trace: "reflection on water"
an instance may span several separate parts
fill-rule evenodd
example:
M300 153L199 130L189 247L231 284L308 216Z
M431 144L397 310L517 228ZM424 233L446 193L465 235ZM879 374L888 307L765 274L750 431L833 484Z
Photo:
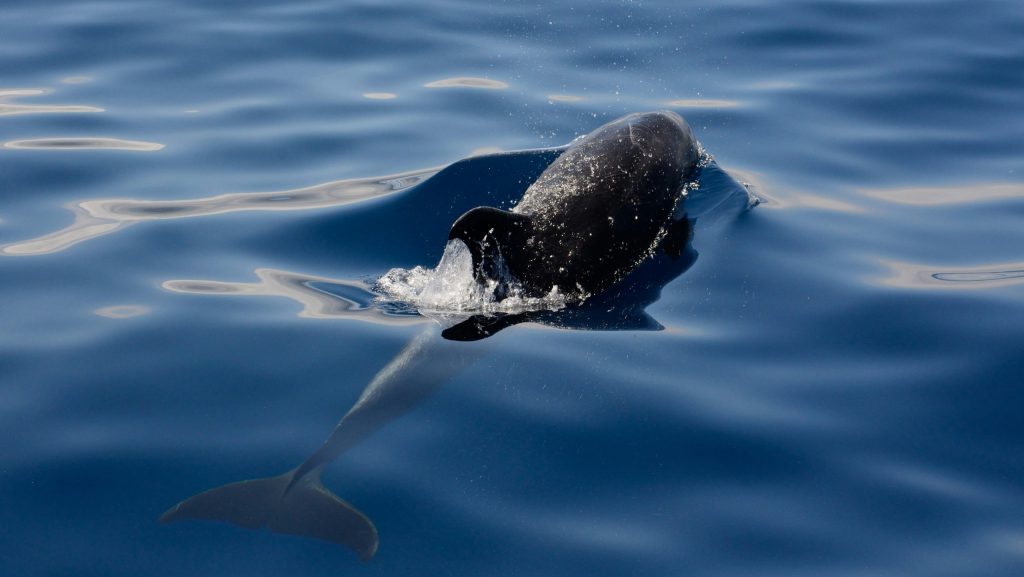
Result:
M333 181L309 187L283 191L252 193L237 193L187 200L169 201L117 199L84 201L69 207L75 214L75 221L65 228L34 239L2 246L2 253L9 255L38 255L61 251L81 242L114 232L139 221L205 216L240 211L273 211L300 210L347 205L386 196L412 187L439 171L441 166L379 177Z
M369 92L363 94L364 98L375 100L388 100L397 98L397 94L388 92Z
M761 81L750 84L751 88L759 90L785 90L797 88L801 86L799 83L793 81L777 80L773 80L769 81Z
M260 296L277 296L291 299L303 306L298 316L303 318L356 320L381 324L399 325L414 324L426 321L423 317L412 315L392 314L374 305L376 296L364 282L302 274L280 270L263 268L254 271L260 282L252 283L197 280L173 280L164 282L162 286L172 292L215 295Z
M740 102L735 100L715 99L698 99L677 99L665 102L664 105L675 108L732 108L740 106Z
M579 102L585 99L582 96L565 94L550 94L546 97L550 100L556 102Z
M744 179L744 183L758 199L765 203L766 208L773 209L807 209L849 213L865 213L866 209L837 199L793 190L788 190L777 196L771 193L766 193L764 188L757 181Z
M985 282L1012 279L1024 278L1024 269L1018 270L1001 271L985 272L959 272L937 273L932 276L939 280L955 282Z
M765 183L762 176L751 171L730 167L729 172L743 184L753 196L764 203L767 209L784 209L805 208L850 213L865 213L866 209L838 199L790 189L779 193L765 192L775 188Z
M889 260L885 260L881 263L889 269L891 275L879 280L882 284L904 288L921 289L989 289L1024 283L1024 263L1008 263L974 267L936 267L913 263Z
M425 84L424 87L429 88L450 88L454 87L467 88L494 89L505 89L509 87L507 83L486 78L476 77L454 77L433 81Z
M157 151L163 149L165 145L157 143L142 141L125 140L112 138L75 137L71 138L44 138L8 141L2 145L6 148L27 149L58 149L63 150L86 149L126 150L131 151Z
M117 305L100 308L94 311L96 315L109 318L118 319L130 318L147 314L150 310L148 307L139 305Z
M1024 183L979 183L942 187L917 187L865 189L859 190L864 195L894 203L914 205L940 205L970 203L1008 198L1024 198Z
M50 91L39 89L0 89L0 115L33 114L64 113L81 113L104 112L101 108L79 105L37 105L23 104L10 101L22 97L46 95Z
M921 206L935 206L957 204L970 204L1001 199L1024 198L1024 183L1003 182L1005 183L984 183L942 187L907 187L860 189L856 192L869 197L899 204ZM869 209L865 206L859 206L842 200L808 192L789 189L779 193L765 192L778 189L765 183L762 175L749 171L730 167L729 171L746 186L764 200L768 208L797 208L801 207L850 213L866 213Z

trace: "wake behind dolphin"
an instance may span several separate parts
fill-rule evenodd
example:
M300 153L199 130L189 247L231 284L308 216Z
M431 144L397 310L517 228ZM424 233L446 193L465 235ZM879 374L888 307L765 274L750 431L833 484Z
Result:
M595 302L604 326L629 328L660 327L641 310L658 297L662 285L688 267L697 256L688 246L691 229L682 207L688 189L695 186L702 163L702 151L684 120L671 111L626 115L577 140L543 172L511 211L479 206L459 217L449 232L447 249L437 269L392 270L381 278L378 288L424 309L445 312L499 312L498 318L474 316L444 332L455 340L476 340L517 322L542 319L553 310L566 309L569 324L590 314L585 304ZM323 539L349 547L365 560L372 557L378 549L378 532L368 517L330 492L320 482L321 471L336 457L395 418L407 412L481 354L480 346L439 340L428 329L376 375L322 446L300 466L279 476L234 483L203 492L175 505L160 518L164 522L190 518L221 520L244 526ZM634 281L637 275L659 250L676 263L651 282ZM636 306L617 306L603 301L628 299L634 295L643 301ZM609 320L608 315L634 314L638 321Z

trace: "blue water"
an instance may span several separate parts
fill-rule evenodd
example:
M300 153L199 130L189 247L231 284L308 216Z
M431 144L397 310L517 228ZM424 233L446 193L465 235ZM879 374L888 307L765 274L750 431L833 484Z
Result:
M1016 1L590 2L264 2L3 0L0 24L0 574L6 576L322 575L1009 576L1024 573L1024 11ZM344 454L324 472L324 485L374 520L380 549L368 563L335 543L203 521L156 522L176 502L214 486L287 472L314 452L378 371L436 322L374 301L367 285L393 267L434 266L453 220L472 205L511 203L567 142L625 113L664 108L681 113L715 161L692 196L694 261L662 275L663 285L628 302L654 324L623 323L612 313L596 322L523 322L476 343L448 342L416 370L440 372L463 351L473 358L420 404ZM732 201L748 190L763 202L750 211Z

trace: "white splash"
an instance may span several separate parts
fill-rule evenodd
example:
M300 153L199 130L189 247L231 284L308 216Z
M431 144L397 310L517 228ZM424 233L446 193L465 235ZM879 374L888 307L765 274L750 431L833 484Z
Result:
M540 297L527 297L518 282L506 272L501 279L480 283L474 278L471 253L466 245L457 238L449 241L437 267L430 269L420 266L410 269L393 268L377 280L376 290L384 295L383 300L403 302L417 308L420 312L432 315L490 313L516 313L537 310L560 310L567 305L567 298L555 287L547 295ZM498 292L504 292L504 298L499 298Z

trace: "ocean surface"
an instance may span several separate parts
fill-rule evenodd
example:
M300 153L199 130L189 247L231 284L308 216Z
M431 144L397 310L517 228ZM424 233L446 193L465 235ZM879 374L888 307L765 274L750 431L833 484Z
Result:
M0 29L0 576L28 576L815 576L1024 576L1024 6L1018 1L570 1L555 3L439 1L1 1ZM683 115L712 159L685 202L693 233L684 259L650 264L654 281L621 291L595 314L538 316L471 343L444 339L445 321L376 294L376 280L392 269L436 266L453 220L474 205L510 206L568 142L624 114L663 108ZM286 473L313 454L379 371L398 366L397 383L433 379L434 388L328 464L322 485L373 521L380 547L369 561L337 543L212 521L157 521L175 503L216 486Z

